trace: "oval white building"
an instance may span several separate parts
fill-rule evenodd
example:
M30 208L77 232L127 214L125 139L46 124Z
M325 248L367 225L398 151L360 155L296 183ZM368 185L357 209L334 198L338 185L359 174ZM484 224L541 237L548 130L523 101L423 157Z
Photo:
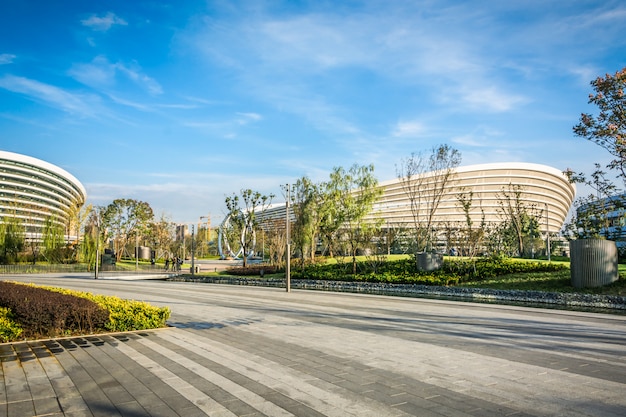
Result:
M40 235L47 219L51 219L61 225L66 226L71 212L82 207L86 200L86 191L82 184L71 174L61 168L39 159L24 155L0 150L0 222L3 218L12 217L20 219L25 228L27 238L35 238Z
M576 188L560 170L549 166L539 164L514 162L512 163L496 163L466 166L457 168L443 192L442 198L433 218L433 228L441 230L447 225L466 223L465 215L459 203L459 194L472 192L472 208L470 214L476 224L484 214L485 223L501 223L502 219L500 202L504 193L511 188L520 190L520 198L527 208L533 207L540 215L542 219L540 226L542 232L558 233L562 227L576 194ZM387 224L395 226L409 226L413 221L410 200L403 188L403 182L398 178L378 184L382 191L382 195L374 206L373 212ZM424 180L425 189L419 192L427 198L433 191L427 187L432 183ZM433 174L428 172L425 177Z
M504 192L508 192L512 189L518 189L525 208L534 210L534 214L540 219L539 226L541 233L557 234L561 230L575 197L576 188L560 170L549 166L531 163L509 162L511 163L496 163L465 166L457 168L444 189L440 203L432 218L432 229L440 233L451 227L464 227L466 220L465 214L459 202L459 193L472 193L472 207L470 215L475 226L479 225L483 217L486 224L492 225L504 222L501 204ZM411 209L411 201L404 189L406 185L399 178L379 183L381 195L375 204L369 218L383 219L382 228L411 228L413 224L413 215ZM433 194L433 182L428 179L434 173L426 173L421 177L420 206L427 206L431 203L428 198ZM279 219L285 216L285 203L274 205L261 216L265 219Z

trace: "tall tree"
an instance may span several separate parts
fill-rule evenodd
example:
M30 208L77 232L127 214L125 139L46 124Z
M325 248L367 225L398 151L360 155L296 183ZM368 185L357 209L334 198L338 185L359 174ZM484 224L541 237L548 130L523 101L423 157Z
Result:
M66 219L66 229L68 237L68 243L75 248L77 247L81 239L80 233L86 224L88 218L92 210L92 204L79 206L75 205L70 206L66 211L67 216ZM78 251L74 251L74 256L78 257L79 253Z
M480 206L480 199L478 202L479 219L479 225L476 227L475 210L475 203L473 189L468 191L463 191L457 195L457 202L461 209L465 218L465 223L461 230L461 237L463 245L462 253L472 259L476 256L483 245L487 227L486 223L484 210Z
M23 251L25 246L25 234L24 227L19 218L15 216L7 216L0 220L0 261L10 264L17 261L19 253Z
M232 196L226 197L225 202L228 211L229 221L236 229L241 231L240 235L239 242L243 251L243 266L247 268L247 259L252 249L254 239L254 235L259 224L257 214L264 212L272 202L273 195L266 196L257 191L249 189L242 189L239 195L233 194Z
M168 219L165 215L161 215L159 220L150 222L148 226L147 238L155 252L155 257L158 259L171 257L171 246L175 236L175 224Z
M365 216L371 212L374 204L383 191L378 187L378 182L374 175L374 168L373 164L362 166L354 163L344 175L340 185L340 189L343 196L340 206L340 211L344 212L341 216L344 220L345 235L352 260L352 273L356 275L357 269L356 255L359 249L369 245L369 240L373 238L380 226L379 219L371 220L367 224L364 221Z
M532 244L539 235L539 218L536 205L532 204L528 204L523 192L523 186L510 184L506 187L503 187L497 195L500 215L504 222L502 232L514 234L517 247L518 256L526 256L527 243Z
M85 262L87 262L88 270L92 270L98 261L97 256L101 247L101 238L103 233L102 224L102 215L105 210L101 207L95 207L91 206L85 223L82 238L82 242L80 246L81 250L81 254Z
M589 96L589 103L597 106L600 112L596 115L582 113L578 124L574 126L573 130L576 135L591 141L605 148L615 158L608 164L607 168L617 171L626 186L626 97L624 91L626 87L626 67L612 75L607 74L603 77L598 77L590 83L594 91Z
M596 163L595 168L589 178L582 173L575 173L569 169L564 172L571 182L586 184L592 191L589 195L578 197L574 203L576 209L573 215L563 228L563 234L567 239L586 238L596 238L617 239L621 234L623 227L616 222L612 225L612 220L609 216L610 211L616 212L623 211L624 203L621 198L615 196L617 192L617 188L611 179L607 178L607 174L602 168L600 164Z
M371 210L375 200L380 195L380 191L377 187L378 183L374 175L374 165L361 166L355 163L348 171L341 167L335 167L330 174L330 179L320 185L320 192L318 209L319 221L319 231L326 245L326 249L331 257L334 255L338 244L342 243L339 239L339 234L346 233L348 248L354 256L358 247L358 229L363 219Z
M120 260L127 245L131 238L138 234L145 234L149 223L153 220L154 215L152 209L148 203L132 199L116 199L105 208L103 215L103 226L108 232L114 240L114 248L116 255L116 261Z
M302 268L304 268L307 257L312 261L314 260L316 248L316 239L319 228L319 219L320 189L319 185L312 182L307 176L298 179L291 194L291 205L295 220L292 229L292 239L295 244L295 249L301 253L302 259Z
M420 252L430 250L434 241L433 220L446 188L451 187L454 179L454 172L461 162L461 155L459 151L446 144L442 144L432 149L428 156L423 153L412 153L410 157L401 161L401 165L396 167L396 171L404 192L409 201L415 234L416 251Z
M66 246L64 239L65 235L63 225L60 224L56 216L48 216L46 219L43 230L43 239L44 255L49 263L61 263L63 260L64 250Z

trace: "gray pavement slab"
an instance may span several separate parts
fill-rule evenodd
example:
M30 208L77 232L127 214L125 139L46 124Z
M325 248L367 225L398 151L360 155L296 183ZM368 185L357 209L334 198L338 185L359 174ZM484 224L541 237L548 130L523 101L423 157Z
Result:
M626 316L389 297L274 289L160 281L117 281L45 276L17 276L13 279L141 300L157 305L167 305L173 310L169 328L112 335L98 335L0 345L0 416L347 416L626 416Z

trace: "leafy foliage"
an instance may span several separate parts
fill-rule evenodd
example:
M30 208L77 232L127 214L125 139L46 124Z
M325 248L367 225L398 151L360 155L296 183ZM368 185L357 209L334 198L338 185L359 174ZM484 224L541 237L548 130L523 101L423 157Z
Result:
M15 322L15 316L9 308L0 307L0 343L10 342L19 338L23 332L23 330L20 325Z
M27 338L60 336L65 335L91 333L102 331L123 331L140 330L164 327L171 314L169 307L156 307L142 301L124 300L117 297L99 295L60 288L43 287L0 281L0 341L8 341L17 340L22 336Z
M260 192L249 189L242 189L239 195L233 194L232 196L226 197L225 202L228 212L227 218L230 224L239 236L239 242L243 251L243 260L244 268L247 264L247 257L253 246L254 234L258 226L258 214L265 211L271 203L274 196L271 193L269 196L263 195Z
M227 269L226 271L228 274L240 276L260 276L262 270L264 274L275 274L278 270L277 266L262 264L256 264L254 265L249 265L246 267L232 267Z
M598 106L599 112L596 116L588 113L581 114L580 122L573 128L574 134L596 143L607 150L615 158L608 164L607 168L617 171L622 180L626 183L626 97L624 93L626 86L626 67L613 74L607 74L603 77L598 77L590 83L594 91L589 97L589 103Z
M11 309L16 321L24 330L24 334L28 337L39 337L43 336L50 337L61 335L67 332L71 333L94 332L104 329L106 324L109 320L109 312L92 301L64 294L51 292L44 289L28 285L0 281L0 306Z
M344 264L317 264L308 266L303 272L292 272L292 278L301 279L382 282L402 284L447 285L453 285L469 281L479 281L509 274L537 272L550 272L568 269L563 264L540 262L523 261L506 258L483 258L475 259L451 258L445 259L442 269L432 272L420 272L415 270L415 263L413 259L408 258L400 260L389 261L377 266L377 273L372 270L367 262L358 262L359 273L351 274Z
M114 240L116 260L120 260L127 243L132 236L147 234L147 229L149 224L154 218L153 210L148 203L132 199L116 199L106 207L102 214L103 228L111 235Z
M159 307L153 306L148 303L141 301L121 299L117 297L100 295L60 288L48 288L49 290L89 300L97 304L108 311L110 315L110 319L105 325L105 329L109 331L124 331L141 330L155 328L164 327L170 316L171 312L168 307Z

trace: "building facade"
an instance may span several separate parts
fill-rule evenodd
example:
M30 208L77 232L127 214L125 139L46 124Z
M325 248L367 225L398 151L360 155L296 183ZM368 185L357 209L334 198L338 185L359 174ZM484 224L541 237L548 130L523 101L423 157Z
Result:
M46 223L50 220L66 228L72 212L79 210L84 204L86 200L86 191L82 184L72 175L66 171L54 165L39 159L24 155L0 150L0 221L10 218L18 218L25 229L27 239L39 239ZM74 232L66 229L66 234Z
M607 239L615 241L618 248L623 252L626 248L626 193L598 199L578 207L576 211L576 223L578 227L579 238L590 237L597 235Z
M442 192L441 199L432 219L432 229L441 233L451 227L463 227L467 220L466 215L459 202L459 196L462 192L467 196L471 193L472 207L469 214L476 227L483 219L486 224L498 224L503 222L502 205L503 194L519 190L520 199L526 208L530 208L540 221L539 227L542 234L556 234L560 232L575 197L576 188L560 170L549 166L537 164L513 162L511 163L496 163L466 166L457 168ZM413 213L411 209L411 200L406 191L407 183L397 178L379 183L381 194L369 215L370 219L382 219L382 228L413 228ZM422 211L422 216L436 194L435 189L434 173L427 173L420 177L419 205ZM285 218L285 204L278 204L265 212L263 217L267 219Z
M459 195L472 193L472 208L469 212L476 224L484 214L485 223L498 223L502 221L502 212L500 204L504 193L511 193L514 189L519 189L521 199L526 207L533 207L542 219L540 223L542 232L559 233L575 198L576 188L561 171L555 168L538 164L513 162L515 163L496 163L467 166L457 168L443 191L442 197L433 219L433 229L441 229L450 224L462 224L466 222L465 214L459 203ZM410 199L404 189L406 185L398 178L378 184L383 194L374 206L372 214L382 218L385 224L396 226L410 225L413 221ZM421 182L426 189L419 191L422 196L421 204L428 206L427 199L433 195L433 183L426 180Z

